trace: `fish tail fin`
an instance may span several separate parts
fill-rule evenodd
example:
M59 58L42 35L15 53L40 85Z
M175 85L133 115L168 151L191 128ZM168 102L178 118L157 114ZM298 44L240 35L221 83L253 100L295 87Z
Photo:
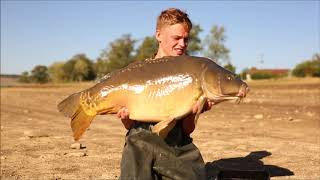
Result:
M80 93L76 93L71 95L58 104L57 109L58 107L59 112L61 112L67 117L71 118L77 111L80 106Z
M71 127L73 132L74 140L79 140L80 138L86 130L90 125L95 116L90 116L85 113L82 109L82 107L79 107L71 118L72 118L71 123Z

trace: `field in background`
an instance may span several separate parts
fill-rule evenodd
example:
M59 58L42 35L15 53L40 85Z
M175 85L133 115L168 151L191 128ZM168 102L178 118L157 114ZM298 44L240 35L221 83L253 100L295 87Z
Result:
M320 79L291 79L267 80L254 81L248 82L251 90L246 99L239 105L232 103L221 103L201 115L196 130L192 135L194 142L200 150L206 163L210 174L215 174L218 169L265 169L270 172L272 179L320 179ZM68 84L27 85L15 84L1 88L1 178L38 179L117 179L120 172L120 166L121 154L124 143L124 137L126 132L121 123L117 118L111 115L97 117L81 141L87 148L78 150L70 148L72 140L69 120L56 111L56 104L70 94L90 86L94 83Z

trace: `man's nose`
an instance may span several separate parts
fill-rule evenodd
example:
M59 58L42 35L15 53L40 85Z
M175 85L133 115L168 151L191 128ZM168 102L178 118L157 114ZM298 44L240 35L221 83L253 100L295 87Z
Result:
M184 47L185 47L187 43L186 40L182 39L180 39L178 43L179 46Z

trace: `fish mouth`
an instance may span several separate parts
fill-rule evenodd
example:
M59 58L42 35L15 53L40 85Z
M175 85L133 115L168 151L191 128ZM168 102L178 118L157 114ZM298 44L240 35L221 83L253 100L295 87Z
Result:
M209 98L211 102L213 102L215 104L225 101L229 101L233 100L238 104L243 100L241 99L245 98L249 91L249 87L245 85L242 85L238 92L227 94L222 95L220 94L210 94L213 95L212 98Z
M239 104L242 100L245 97L243 96L232 96L225 95L221 96L216 96L212 98L211 98L208 100L215 104L217 104L224 101L233 101L237 104Z

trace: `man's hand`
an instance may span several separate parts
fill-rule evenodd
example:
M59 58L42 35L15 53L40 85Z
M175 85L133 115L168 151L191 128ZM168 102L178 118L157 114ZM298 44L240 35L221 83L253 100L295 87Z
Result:
M127 130L130 130L133 124L133 122L130 118L129 120L129 113L127 108L123 107L118 111L117 115L119 119L120 118L124 126Z
M188 115L184 120L183 118L183 127L186 134L190 134L194 131L195 127L194 121L196 114L197 113L199 108L200 108L198 103L196 103L193 107L192 114ZM214 104L215 103L208 100L207 101L204 105L203 109L201 113L202 113L211 109Z
M202 113L206 111L210 110L215 103L209 100L207 100L207 101L204 105L202 112Z

